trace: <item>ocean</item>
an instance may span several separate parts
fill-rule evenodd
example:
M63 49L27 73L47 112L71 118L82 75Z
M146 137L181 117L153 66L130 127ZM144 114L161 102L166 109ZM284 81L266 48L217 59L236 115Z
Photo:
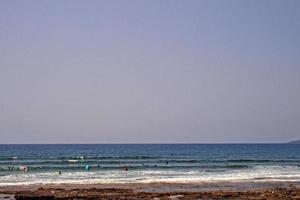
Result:
M0 145L0 186L9 185L18 185L58 183L144 183L160 182L181 183L216 182L221 181L300 181L300 145L294 144L66 144L48 145L41 144L37 145Z

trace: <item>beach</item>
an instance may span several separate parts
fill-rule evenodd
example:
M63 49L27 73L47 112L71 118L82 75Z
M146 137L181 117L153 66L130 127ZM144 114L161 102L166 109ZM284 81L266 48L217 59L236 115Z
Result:
M201 144L178 144L102 145L75 145L0 145L0 199L24 199L148 199L156 200L161 199L300 199L300 157L298 145L288 144L214 144L207 145Z
M199 183L195 184L189 183L165 183L143 184L92 184L88 185L76 184L57 184L41 185L13 186L1 186L0 191L2 198L0 194L0 199L14 199L18 200L35 199L64 199L64 200L79 199L145 199L161 200L168 199L231 199L268 199L272 200L283 199L300 199L300 183L280 182L264 182L260 183L223 182L221 183Z
M36 0L0 0L0 200L156 200L287 200L300 199L300 29L300 0L275 0L271 1L247 0L159 0L135 0L131 1L113 0L68 1Z

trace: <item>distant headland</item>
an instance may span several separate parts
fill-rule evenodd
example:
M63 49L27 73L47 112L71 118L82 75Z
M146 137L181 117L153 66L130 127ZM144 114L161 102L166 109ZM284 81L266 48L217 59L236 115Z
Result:
M300 144L300 140L296 140L288 142L290 144Z

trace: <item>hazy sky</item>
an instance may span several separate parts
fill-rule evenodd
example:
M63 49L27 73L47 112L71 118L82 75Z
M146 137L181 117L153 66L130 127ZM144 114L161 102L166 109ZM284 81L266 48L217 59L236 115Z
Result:
M0 143L79 143L192 142L196 143L215 142L279 142L300 138L300 0L238 0L234 1L168 0L72 1L51 0L47 1L22 1L0 0Z

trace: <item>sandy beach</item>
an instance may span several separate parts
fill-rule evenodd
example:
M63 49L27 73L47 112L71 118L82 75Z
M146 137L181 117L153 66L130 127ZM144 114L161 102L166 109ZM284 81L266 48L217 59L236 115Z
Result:
M5 186L0 188L0 199L14 199L18 200L35 199L62 199L66 200L77 199L109 199L113 200L122 199L154 199L152 200L177 199L268 199L272 200L283 199L300 199L300 183L282 182L263 182L259 183L231 182L224 182L222 183L197 183L199 184L181 183L176 184L166 183L140 184L92 184L88 185L74 184L61 184L41 185L13 186Z

